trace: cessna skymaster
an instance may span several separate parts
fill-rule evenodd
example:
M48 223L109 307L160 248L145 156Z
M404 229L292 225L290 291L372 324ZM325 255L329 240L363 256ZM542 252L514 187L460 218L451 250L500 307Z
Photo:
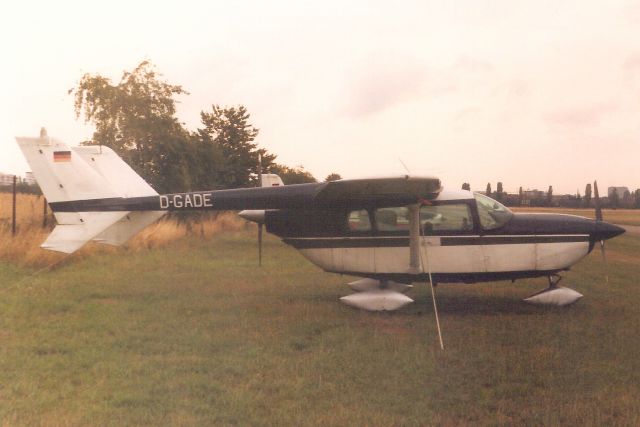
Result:
M490 197L469 191L443 189L438 178L405 176L392 178L359 179L285 186L277 175L261 174L262 187L160 195L109 148L102 146L69 147L60 141L44 136L38 138L16 138L54 214L58 224L41 247L70 254L90 241L120 246L138 232L170 211L193 210L242 210L241 216L259 224L260 242L263 226L325 271L363 277L349 284L357 293L341 298L349 305L370 310L395 310L412 301L405 293L413 282L466 283L539 277L548 277L549 287L525 300L534 303L564 305L574 302L583 295L558 285L561 273L586 256L599 241L604 252L604 241L625 232L622 228L602 221L601 211L597 209L596 221L572 215L515 213Z

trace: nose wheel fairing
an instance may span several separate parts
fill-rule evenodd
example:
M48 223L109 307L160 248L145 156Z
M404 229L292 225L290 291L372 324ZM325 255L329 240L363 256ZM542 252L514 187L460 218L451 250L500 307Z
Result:
M524 299L525 302L532 304L539 305L562 306L570 305L578 301L583 295L572 289L566 287L558 286L558 284L563 278L557 274L552 275L548 276L549 284L547 288Z

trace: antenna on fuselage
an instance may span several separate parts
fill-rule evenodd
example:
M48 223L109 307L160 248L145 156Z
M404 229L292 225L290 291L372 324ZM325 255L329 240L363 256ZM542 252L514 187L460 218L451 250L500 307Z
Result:
M398 158L399 161L410 176L411 173L409 169L404 162L403 162L401 158Z

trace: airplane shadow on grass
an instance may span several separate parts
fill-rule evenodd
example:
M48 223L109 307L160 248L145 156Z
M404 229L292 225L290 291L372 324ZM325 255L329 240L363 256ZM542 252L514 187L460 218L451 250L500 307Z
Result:
M482 315L531 315L535 316L547 314L580 311L584 309L584 305L579 302L572 305L563 307L534 305L524 302L521 298L516 296L484 295L480 296L474 295L446 295L445 291L437 294L437 304L439 314L459 316ZM416 316L433 315L433 305L430 294L421 293L417 295L409 293L414 302L398 311L370 312L344 306L345 309L375 316ZM312 294L306 293L287 298L289 303L300 301L317 303L338 304L338 298L343 295L325 294Z
M563 307L551 306L542 306L529 304L516 297L492 296L454 296L448 297L440 295L437 301L439 314L450 314L459 316L472 315L502 315L506 314L517 315L539 315L570 310L574 310L577 306L567 306ZM430 304L430 313L433 313L433 308Z
M449 315L460 317L478 315L494 316L501 315L535 316L555 313L572 312L576 310L581 310L580 303L565 307L532 305L527 303L516 297L494 296L447 296L440 294L437 298L437 307L440 315ZM416 297L412 296L414 302L402 310L397 314L414 315L420 316L427 315L433 315L433 304L430 295L423 295ZM385 311L389 316L394 314Z

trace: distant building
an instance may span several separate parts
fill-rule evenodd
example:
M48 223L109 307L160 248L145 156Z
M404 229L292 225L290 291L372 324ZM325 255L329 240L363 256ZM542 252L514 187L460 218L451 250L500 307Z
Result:
M17 184L23 183L29 185L37 185L37 182L33 173L27 171L24 178L17 177ZM13 184L14 174L6 174L0 172L0 186L12 186Z
M0 186L6 186L13 185L13 183L14 175L6 174L0 172Z
M608 197L611 198L613 193L617 193L619 200L623 200L625 193L629 192L629 191L628 187L608 187Z
M523 198L523 200L531 200L542 199L546 198L546 192L540 190L535 189L531 190L525 190L522 192Z
M37 182L33 173L34 172L26 172L25 177L23 180L23 182L29 185L36 185L37 183Z

